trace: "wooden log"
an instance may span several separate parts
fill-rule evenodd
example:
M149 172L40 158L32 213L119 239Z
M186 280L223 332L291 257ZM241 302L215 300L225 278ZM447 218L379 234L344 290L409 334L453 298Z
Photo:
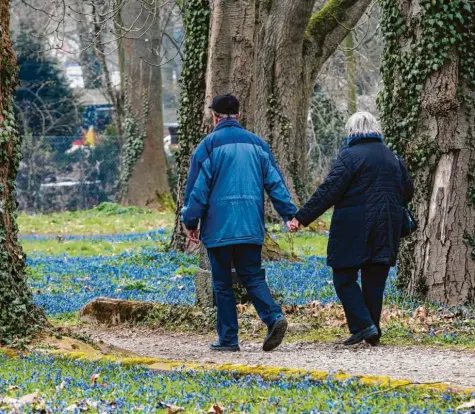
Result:
M97 298L85 305L80 312L80 319L82 322L95 323L110 325L117 325L125 323L134 323L142 321L150 314L154 307L154 303L105 298Z

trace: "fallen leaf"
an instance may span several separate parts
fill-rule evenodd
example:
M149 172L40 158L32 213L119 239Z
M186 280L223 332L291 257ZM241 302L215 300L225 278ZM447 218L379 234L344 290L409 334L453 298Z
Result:
M175 414L181 411L184 411L184 409L183 407L175 406L172 405L168 407L168 414Z
M221 407L217 404L215 404L211 406L208 411L208 414L223 414L224 412L224 408Z
M97 401L93 401L89 399L88 398L85 402L85 404L89 407L93 408L97 408L98 404L98 402Z
M9 397L4 397L0 400L2 404L11 405L13 405L18 404L19 400L15 398Z
M28 404L32 404L38 401L39 392L34 392L34 393L28 394L22 397L18 400L21 405Z
M91 384L97 384L97 382L100 376L100 374L96 374L98 373L91 375L90 380Z
M168 414L176 414L177 412L184 411L184 408L170 404L168 404L162 401L161 401L157 404L157 408L162 409L167 409Z
M16 390L20 388L19 387L15 385L12 385L8 387L7 390L8 391Z
M456 408L456 410L460 410L470 408L474 408L475 406L475 399L472 400L461 405Z
M64 381L63 380L59 386L56 386L56 389L57 391L64 390L66 386L66 382Z

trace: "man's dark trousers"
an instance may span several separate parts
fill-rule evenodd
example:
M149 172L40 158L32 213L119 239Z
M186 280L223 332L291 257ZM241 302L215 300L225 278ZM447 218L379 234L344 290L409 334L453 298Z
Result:
M253 244L238 244L227 246L207 249L210 261L213 281L213 287L216 299L217 309L217 331L221 346L238 345L238 322L235 297L232 285L232 265L233 263L237 274L246 290L262 321L270 327L278 316L282 315L281 307L275 303L264 276L261 271L261 256L262 246Z
M334 285L337 295L342 303L344 309L350 332L353 334L374 324L381 335L380 323L385 285L390 269L390 265L368 263L362 266L361 271L361 289L357 281L359 268L333 269L333 275Z

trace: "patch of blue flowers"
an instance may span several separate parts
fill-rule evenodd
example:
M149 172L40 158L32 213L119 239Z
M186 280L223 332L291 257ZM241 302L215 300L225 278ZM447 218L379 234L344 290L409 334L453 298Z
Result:
M180 274L179 269L186 269L192 267L196 267L197 259L188 255L174 252L162 253L150 248L135 252L127 252L117 256L79 257L39 255L27 258L27 264L30 268L30 274L29 283L33 291L35 302L46 310L47 314L52 315L77 311L90 301L98 297L105 297L172 304L193 305L195 298L193 276L184 272Z
M69 412L78 413L85 411L103 413L160 413L167 412L167 406L183 407L188 412L207 412L211 404L218 404L229 412L258 413L405 413L417 414L440 413L456 413L453 408L461 403L462 398L454 394L421 393L411 389L387 390L364 385L355 379L340 381L332 379L317 381L307 376L289 377L282 376L275 380L266 380L257 375L241 376L219 371L188 371L158 372L139 366L125 366L119 363L64 359L56 356L33 354L26 357L11 359L0 355L0 392L0 396L18 398L36 391L43 405L41 412L58 413ZM26 407L21 412L36 412L34 406ZM6 407L0 405L0 413L10 412Z
M33 291L35 302L46 310L47 314L52 316L77 311L94 298L103 297L143 301L149 301L166 304L191 305L195 304L195 296L193 270L198 267L198 258L189 255L175 252L159 252L152 247L112 256L72 257L67 255L55 256L40 254L30 255L27 260L29 268L29 283ZM292 263L285 261L264 263L271 289L285 305L304 305L316 300L326 303L338 301L332 283L331 269L325 265L325 258L311 257L300 263ZM135 240L156 240L163 243L168 236L162 229L151 232L130 234L99 236L64 236L71 240L81 239L104 240L116 242ZM394 285L395 272L391 271L388 294L394 295L398 294ZM44 240L39 237L35 240Z

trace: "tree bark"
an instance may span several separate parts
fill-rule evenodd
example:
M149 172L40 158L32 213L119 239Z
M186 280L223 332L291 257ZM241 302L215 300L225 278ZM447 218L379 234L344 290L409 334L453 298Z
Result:
M386 35L388 42L383 70L385 89L381 96L383 117L390 142L406 159L413 173L416 191L414 202L414 209L420 227L415 236L403 243L399 265L399 280L409 294L445 304L454 305L468 302L475 303L475 226L474 195L475 139L474 135L475 121L472 95L475 90L475 80L473 75L466 76L473 64L468 62L468 55L475 47L463 35L456 38L447 49L417 50L417 45L424 44L424 29L420 26L424 20L441 19L445 15L441 4L437 3L424 14L408 0L400 0L383 11L383 26L391 20L390 12L396 7L409 31L396 37L389 25ZM417 79L412 88L404 85L411 85L411 78L406 71L426 67L426 61L435 62L444 50L447 54L438 66L431 63L426 72L417 72L413 79ZM475 21L473 17L458 28L460 34L475 31ZM415 55L406 55L408 60L400 66L391 61L392 56L409 52ZM428 39L438 47L446 43L437 43L437 31L433 31ZM409 99L418 103L416 107L405 109ZM441 39L452 36L446 32L439 35ZM410 120L411 111L416 114L414 124Z
M188 0L184 16L185 39L184 46L184 57L181 84L179 119L179 142L180 148L177 154L178 173L177 198L174 231L172 236L171 247L176 250L185 251L189 245L181 221L181 210L184 204L184 194L191 155L196 145L206 136L203 130L204 104L206 93L206 69L208 58L208 53L210 17L209 0Z
M163 30L158 12L153 10L145 10L143 1L137 0L131 0L126 2L122 10L122 20L125 26L132 29L125 37L125 69L128 81L126 87L134 114L142 114L145 99L148 105L148 111L145 122L146 135L143 144L143 150L136 163L129 181L124 204L146 207L158 206L161 197L169 193L168 178L168 161L164 150L163 135L162 84L160 61L160 53Z
M256 110L256 133L269 141L290 189L298 201L305 202L308 195L310 181L308 174L306 132L308 110L317 75L325 62L337 48L361 17L371 0L328 0L318 12L313 12L315 0L294 2L271 2L260 2L259 19L260 24L257 49Z
M252 130L254 125L255 97L254 83L255 75L255 47L256 25L256 0L212 0L210 4L211 12L209 48L206 83L205 125L210 126L212 122L210 112L208 108L215 96L231 93L238 97L241 105L240 109L241 115L240 121L244 127Z
M307 155L307 133L308 111L316 77L323 64L336 49L363 14L371 0L329 0L318 12L314 13L315 0L293 1L233 0L212 0L211 5L210 31L206 83L206 109L213 95L233 92L240 100L242 107L242 122L245 127L268 141L281 168L289 188L297 201L305 201L311 181L308 176ZM183 234L177 209L174 240L178 239L178 234ZM205 108L206 114L202 129L205 133L209 130L209 113ZM186 180L182 179L178 191L181 195ZM268 202L267 214L272 211ZM275 218L275 214L270 214L271 218ZM179 246L174 242L173 247Z
M347 75L348 101L348 110L349 114L354 114L357 110L357 100L356 77L356 60L354 50L355 47L353 33L351 31L345 39L345 49L347 69Z
M18 240L18 231L14 216L17 204L15 198L15 182L21 155L21 138L17 132L13 104L13 92L17 82L17 61L9 36L9 0L0 0L0 150L0 344L12 345L19 342L39 329L47 325L46 318L43 312L33 304L32 294L26 282L25 269L25 256Z

